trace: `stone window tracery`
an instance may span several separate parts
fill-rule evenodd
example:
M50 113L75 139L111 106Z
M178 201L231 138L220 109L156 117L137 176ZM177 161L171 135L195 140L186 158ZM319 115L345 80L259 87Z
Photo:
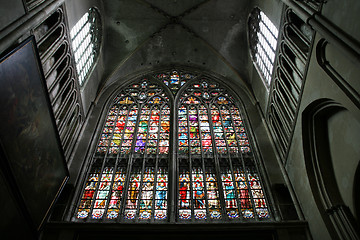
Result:
M166 72L142 78L122 89L113 100L106 117L85 181L74 218L79 221L128 222L167 222L173 219L178 222L203 222L264 220L271 219L268 203L246 128L243 116L234 96L219 83L210 78L206 78L174 70L167 74Z

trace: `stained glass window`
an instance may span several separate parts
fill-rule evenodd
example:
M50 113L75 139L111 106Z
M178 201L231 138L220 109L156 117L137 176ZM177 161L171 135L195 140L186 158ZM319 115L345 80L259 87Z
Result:
M84 185L74 219L81 221L126 222L146 222L177 221L186 223L195 221L206 222L226 221L271 220L268 203L246 128L242 113L231 93L217 82L207 78L195 78L186 80L183 85L167 85L169 90L163 89L165 79L169 80L177 74L181 83L181 72L172 70L168 78L159 78L159 74L145 78L122 89L114 99L107 113ZM171 90L176 96L167 95Z
M168 86L174 94L188 81L196 77L196 75L185 71L181 71L173 70L171 71L163 72L155 74L154 77L158 79Z
M163 89L145 79L137 84L133 84L121 91L115 98L113 103L108 112L93 159L93 164L89 173L84 191L77 212L77 219L105 219L109 221L117 221L121 218L128 220L145 220L150 221L167 219L168 163L170 132L170 116L169 99Z
M223 88L216 83L208 80L203 80L192 84L182 93L178 115L178 148L179 164L178 217L180 221L195 220L215 220L227 218L240 220L245 219L264 219L269 218L269 213L258 174L255 166L255 162L239 108L234 103L234 98Z

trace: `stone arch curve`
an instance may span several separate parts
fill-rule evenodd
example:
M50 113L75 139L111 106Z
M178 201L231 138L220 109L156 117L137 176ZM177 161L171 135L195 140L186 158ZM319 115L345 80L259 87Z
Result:
M329 120L338 114L342 114L348 111L344 106L332 100L323 98L315 101L308 106L304 111L302 115L303 143L306 168L315 201L323 219L329 231L332 235L334 239L358 239L357 224L353 214L344 198L344 194L341 190L341 186L337 178L338 166L332 159L332 150L331 140L329 134ZM354 179L358 178L358 172ZM353 187L356 188L356 183Z

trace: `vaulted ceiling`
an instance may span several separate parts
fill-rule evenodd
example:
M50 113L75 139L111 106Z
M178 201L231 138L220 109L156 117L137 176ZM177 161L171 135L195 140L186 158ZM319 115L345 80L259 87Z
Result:
M105 67L105 73L103 79L103 86L109 85L121 77L134 72L160 66L176 64L193 66L211 70L225 76L236 73L243 79L247 79L249 62L247 42L247 20L250 9L250 0L113 0L103 2L106 15L102 16L104 24L104 45L103 52Z

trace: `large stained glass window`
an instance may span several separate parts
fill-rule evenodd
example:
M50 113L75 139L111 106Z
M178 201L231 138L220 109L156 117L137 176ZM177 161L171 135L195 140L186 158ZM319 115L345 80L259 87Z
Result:
M178 149L179 163L178 194L178 217L179 221L198 220L239 219L265 219L270 217L269 212L257 171L242 117L238 108L234 103L235 101L229 93L217 83L205 79L192 83L182 94L179 104L178 117Z
M90 165L74 218L78 221L107 222L162 222L176 221L186 223L197 221L204 222L271 220L267 199L264 192L263 186L241 111L235 98L220 84L212 79L180 71L172 70L167 72L156 74L123 88L113 101L106 116Z
M167 219L168 166L170 131L170 116L169 99L159 86L145 79L139 83L133 84L119 93L109 110L101 134L96 151L92 159L93 163L87 179L77 212L77 219L95 220L120 221L120 219L132 221L141 220L150 221Z

